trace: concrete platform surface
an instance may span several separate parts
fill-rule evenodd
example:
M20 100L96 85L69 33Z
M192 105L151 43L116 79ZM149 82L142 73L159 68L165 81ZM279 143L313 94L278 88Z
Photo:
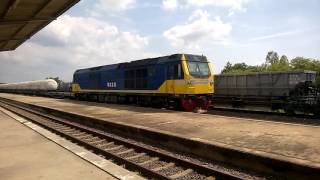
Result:
M62 99L57 99L6 94L0 93L0 97L7 98L46 107L101 119L113 122L118 122L133 126L145 127L157 131L165 132L209 143L223 145L248 152L270 156L308 164L314 166L320 167L320 126L303 125L287 123L265 121L243 118L239 118L211 115L183 112L170 111L166 110L119 105L77 101Z
M20 180L55 179L74 180L83 179L104 180L115 179L114 177L101 170L95 166L66 150L25 126L0 111L0 179L11 180Z

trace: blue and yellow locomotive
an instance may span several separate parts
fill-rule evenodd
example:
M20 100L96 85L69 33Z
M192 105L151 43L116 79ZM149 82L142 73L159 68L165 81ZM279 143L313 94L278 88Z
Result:
M72 91L78 99L103 102L124 103L132 103L146 106L182 108L187 111L191 111L197 108L207 109L211 103L210 99L214 91L213 74L210 64L205 56L185 54L175 54L173 55L160 57L140 60L129 62L77 70L74 74L73 78Z

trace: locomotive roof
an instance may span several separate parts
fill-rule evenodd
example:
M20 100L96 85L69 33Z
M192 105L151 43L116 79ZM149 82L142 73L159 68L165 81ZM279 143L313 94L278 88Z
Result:
M76 70L77 73L82 72L84 72L96 70L106 70L118 68L126 68L139 67L151 65L155 64L159 64L167 62L171 62L180 61L182 57L183 54L173 54L173 55L157 57L155 58L150 58L128 62L120 63L116 64L106 65L94 67L89 68L81 69ZM187 60L190 61L204 62L208 62L206 57L201 55L184 54Z

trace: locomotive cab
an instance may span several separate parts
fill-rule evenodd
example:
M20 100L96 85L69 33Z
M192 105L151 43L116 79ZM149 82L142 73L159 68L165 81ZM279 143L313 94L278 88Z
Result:
M187 82L189 93L194 94L204 94L208 95L213 93L213 72L210 64L205 56L197 56L193 55L191 56L186 55L185 58L185 62L182 58L182 62L186 65L184 65L185 73L185 78Z
M182 63L183 67L185 84L183 88L185 92L182 94L185 94L181 100L181 103L184 109L188 111L192 111L195 109L208 109L211 105L211 97L214 91L213 72L210 63L205 56L189 55L182 55Z

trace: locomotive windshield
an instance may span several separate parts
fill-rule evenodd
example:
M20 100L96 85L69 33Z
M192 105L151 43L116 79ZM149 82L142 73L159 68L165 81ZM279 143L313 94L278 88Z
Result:
M187 61L189 71L190 75L191 75L195 77L208 77L210 76L210 72L209 67L207 62L201 62Z

